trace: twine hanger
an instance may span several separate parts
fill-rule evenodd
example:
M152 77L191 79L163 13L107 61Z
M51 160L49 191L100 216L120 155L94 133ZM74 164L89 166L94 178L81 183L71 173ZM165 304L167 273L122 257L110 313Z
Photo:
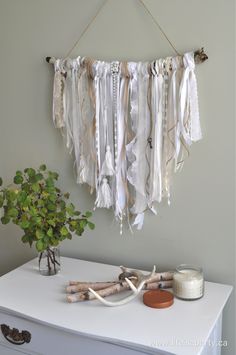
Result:
M68 52L66 55L66 57L70 57L69 56L85 34L89 29L96 19L109 0L105 0L99 8L95 15L94 16L90 21L82 32L81 34L72 47ZM138 0L140 4L141 4L148 14L152 19L155 24L166 39L170 45L174 50L177 55L181 55L179 53L162 28L158 22L154 17L150 11L144 3L143 0Z
M66 55L67 59L74 49L78 44L89 29L95 21L98 16L109 0L105 0L99 8L95 14L85 27L79 37L73 45ZM147 13L151 18L154 23L159 30L172 48L178 56L181 55L176 48L172 42L169 38L164 30L159 23L152 14L151 12L146 5L143 0L138 0ZM203 48L200 49L194 52L195 61L197 64L203 62L208 59L208 57L205 52ZM46 61L49 63L53 63L55 62L55 58L53 57L46 57Z

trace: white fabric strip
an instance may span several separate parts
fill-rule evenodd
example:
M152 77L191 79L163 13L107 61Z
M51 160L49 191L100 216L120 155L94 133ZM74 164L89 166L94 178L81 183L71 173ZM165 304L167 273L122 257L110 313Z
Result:
M117 108L117 158L116 185L117 190L116 201L116 216L122 215L126 205L126 196L124 182L126 178L126 154L123 149L125 141L125 115L123 103L123 99L125 86L125 80L126 79L122 78L119 85L118 89L119 89L117 97L118 97Z
M152 135L152 144L150 166L150 179L149 186L150 184L149 200L148 204L151 208L155 202L161 202L162 196L162 172L161 168L162 146L163 142L162 137L162 109L161 105L162 101L162 92L163 78L160 74L152 77L152 120L153 124Z

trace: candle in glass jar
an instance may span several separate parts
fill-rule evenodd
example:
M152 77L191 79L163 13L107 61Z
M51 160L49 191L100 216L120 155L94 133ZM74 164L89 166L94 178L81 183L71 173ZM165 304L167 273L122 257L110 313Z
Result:
M204 281L202 269L194 266L186 265L181 265L177 267L173 277L173 291L175 296L182 299L191 300L198 299L202 297L204 293Z

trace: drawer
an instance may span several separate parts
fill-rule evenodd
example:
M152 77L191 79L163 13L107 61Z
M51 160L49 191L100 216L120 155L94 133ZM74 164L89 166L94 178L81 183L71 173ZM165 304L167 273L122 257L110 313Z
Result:
M121 346L108 342L95 340L85 336L75 334L45 325L16 316L1 312L0 315L0 324L5 324L12 328L17 328L19 331L26 330L31 333L31 340L29 343L25 343L21 345L14 345L7 341L1 331L0 338L0 355L18 355L22 354L35 355L63 355L67 354L80 355L125 355L132 355L149 354L130 347ZM154 354L164 354L158 351Z

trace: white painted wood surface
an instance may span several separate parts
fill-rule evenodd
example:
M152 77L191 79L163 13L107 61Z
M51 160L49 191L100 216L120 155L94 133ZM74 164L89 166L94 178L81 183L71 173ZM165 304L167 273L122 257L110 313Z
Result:
M207 282L205 284L205 295L202 299L195 301L184 301L176 299L172 307L160 310L146 307L142 302L142 295L127 305L113 308L105 307L98 301L91 301L72 304L67 303L65 297L65 287L69 280L94 281L99 280L103 281L115 279L120 271L120 267L68 258L61 258L62 270L58 275L48 277L39 275L38 271L37 258L5 275L0 278L0 323L6 323L11 327L17 326L20 330L26 329L32 333L32 343L11 348L29 354L58 355L68 353L83 355L97 354L110 355L163 354L190 355L220 355L220 347L217 342L221 340L221 317L224 306L232 290L231 286ZM0 334L0 355L10 354L6 348L6 353L2 352L1 344L6 346L6 340ZM120 295L111 296L115 299L124 296ZM212 344L208 342L212 339Z

